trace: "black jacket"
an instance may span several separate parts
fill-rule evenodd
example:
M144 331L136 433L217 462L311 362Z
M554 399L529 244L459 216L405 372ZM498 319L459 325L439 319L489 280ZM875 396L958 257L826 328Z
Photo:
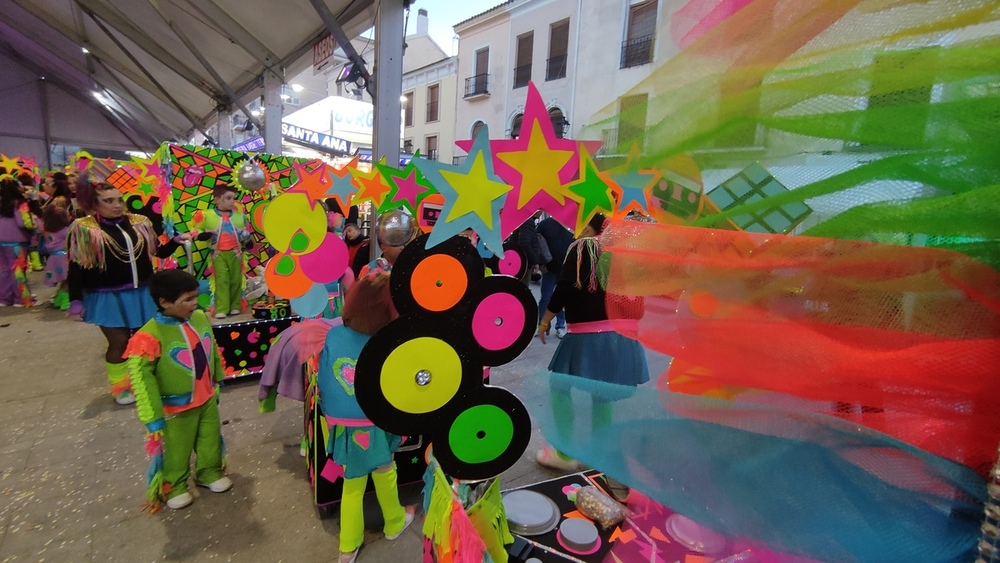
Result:
M566 228L552 217L548 217L541 221L536 228L537 232L545 239L553 259L549 263L545 265L548 272L554 274L560 273L569 247L574 240L573 234Z
M526 222L516 229L512 235L513 242L517 244L525 254L529 266L540 264L540 250L537 239L537 234L535 226L534 219L528 219Z
M68 289L71 300L81 300L84 292L89 292L105 288L120 287L137 281L139 286L145 286L153 271L153 265L147 252L143 252L135 260L135 281L130 261L122 260L107 248L105 243L103 267L85 267L75 260L73 248L69 249L69 266L67 274ZM93 215L78 219L79 225L74 225L75 228L100 229L105 237L112 239L126 249L125 234L129 237L133 245L137 244L140 237L133 224L146 224L152 230L149 219L140 215L125 214L120 220L114 221L97 220ZM165 258L171 255L180 245L171 241L166 244L158 246L155 252L157 257Z

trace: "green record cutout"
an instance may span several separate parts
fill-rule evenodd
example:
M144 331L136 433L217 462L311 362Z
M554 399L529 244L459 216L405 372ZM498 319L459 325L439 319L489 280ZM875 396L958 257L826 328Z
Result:
M455 406L451 423L444 432L436 431L430 435L434 448L434 454L446 474L462 480L479 480L491 478L498 475L518 461L526 449L530 440L531 424L527 410L518 398L502 387L482 386L470 400Z

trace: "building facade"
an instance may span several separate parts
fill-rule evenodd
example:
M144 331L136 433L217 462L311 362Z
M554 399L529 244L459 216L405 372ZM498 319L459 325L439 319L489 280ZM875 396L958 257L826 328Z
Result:
M684 4L678 0L510 0L453 27L459 37L458 78L460 89L456 107L455 135L457 139L471 139L485 123L492 138L513 138L519 135L529 81L534 82L544 100L557 135L580 139L604 140L607 146L603 151L609 155L617 150L619 136L630 136L646 128L642 107L647 103L643 93L635 87L659 65L680 50L668 40L664 28L669 20L669 13ZM585 127L610 108L614 108L613 114L626 116L625 120Z

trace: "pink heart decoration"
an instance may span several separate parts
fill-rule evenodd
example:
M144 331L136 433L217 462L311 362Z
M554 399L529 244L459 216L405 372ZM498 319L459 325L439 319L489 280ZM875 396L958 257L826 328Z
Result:
M353 387L355 379L355 365L344 365L341 370L345 380Z
M367 450L370 445L370 433L367 431L358 431L354 433L353 438L355 441L362 449Z

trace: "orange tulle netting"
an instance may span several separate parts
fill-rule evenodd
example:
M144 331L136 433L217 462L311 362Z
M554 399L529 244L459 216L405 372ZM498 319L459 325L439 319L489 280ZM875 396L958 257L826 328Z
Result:
M811 409L847 418L986 473L994 458L1000 426L1000 275L997 271L957 252L854 241L748 233L626 222L615 223L604 235L609 315L615 320L638 319L638 324L621 322L621 331L674 358L666 378L672 391L752 401L775 400L775 396L796 398Z

